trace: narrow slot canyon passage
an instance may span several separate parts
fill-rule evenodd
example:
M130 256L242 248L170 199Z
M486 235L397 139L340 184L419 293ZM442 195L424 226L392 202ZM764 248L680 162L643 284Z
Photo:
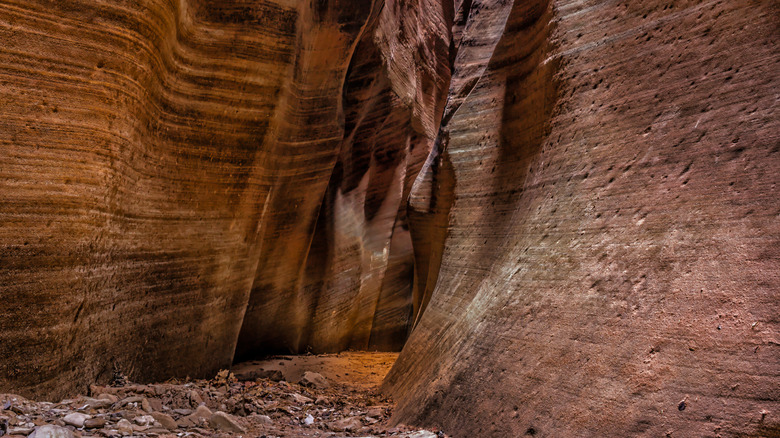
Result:
M740 0L645 0L0 0L0 438L231 437L780 437L780 118L777 113L780 84L780 9L776 2Z

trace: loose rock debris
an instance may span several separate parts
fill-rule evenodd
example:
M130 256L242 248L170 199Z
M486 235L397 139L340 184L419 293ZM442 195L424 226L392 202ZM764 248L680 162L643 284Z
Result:
M241 381L227 371L222 371L211 380L177 381L146 385L127 383L117 386L91 386L89 395L63 400L57 403L32 401L16 395L6 394L0 396L0 437L12 438L158 437L162 438L209 437L219 438L236 436L259 437L387 437L438 438L448 436L440 431L421 430L403 426L389 427L388 422L392 407L391 401L374 390L331 382L320 374L308 372L299 384L265 378Z

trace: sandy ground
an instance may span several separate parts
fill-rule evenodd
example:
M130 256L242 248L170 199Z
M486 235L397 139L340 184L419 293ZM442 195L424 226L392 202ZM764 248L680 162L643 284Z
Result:
M253 372L279 370L287 382L298 382L306 371L316 372L322 375L329 381L339 384L367 389L378 387L398 357L398 353L372 352L344 352L336 354L290 356L276 356L263 360L245 362L234 366L231 370L238 378L245 376L250 377Z

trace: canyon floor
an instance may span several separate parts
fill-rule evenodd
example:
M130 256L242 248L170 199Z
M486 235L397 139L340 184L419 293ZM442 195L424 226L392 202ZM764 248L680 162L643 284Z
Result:
M88 394L56 402L34 401L13 394L0 394L0 436L7 438L62 438L95 437L224 437L239 436L262 437L391 437L432 438L447 437L442 431L421 430L402 426L390 426L389 421L393 407L392 401L378 392L378 387L397 357L395 353L346 352L326 355L280 356L239 364L207 380L175 380L154 384L135 384L128 381L120 371L111 386L92 385Z

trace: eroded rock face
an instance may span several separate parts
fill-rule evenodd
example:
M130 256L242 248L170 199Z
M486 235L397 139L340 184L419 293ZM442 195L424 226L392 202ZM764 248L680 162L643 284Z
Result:
M300 258L291 260L284 246L276 246L278 254L262 254L238 346L237 357L249 357L258 350L293 352L333 352L348 349L400 350L412 325L414 302L411 291L414 261L406 214L406 204L412 184L431 148L441 119L449 81L448 50L452 11L437 1L420 2L400 0L379 3L355 47L343 87L343 136L334 168L317 217L311 216L313 234ZM277 231L265 238L271 242L283 232ZM280 226L285 226L291 218L285 215Z
M494 29L476 39L480 51L458 52L438 147L411 193L410 212L415 248L421 255L416 286L430 301L385 385L401 400L397 421L441 427L457 436L660 436L773 435L780 429L780 326L780 233L778 183L780 163L776 93L778 85L777 7L767 2L727 1L644 2L514 1L503 29L481 8L492 9L511 2L472 2L459 5L471 9L463 29Z
M397 421L443 428L456 436L631 436L770 435L780 428L778 293L780 289L780 204L776 186L780 162L776 94L778 81L777 5L739 0L618 3L562 0L212 1L10 1L0 4L0 340L0 390L57 397L121 371L140 381L206 375L259 351L336 351L348 348L398 349L414 323L416 327L385 387L400 400Z
M238 346L238 354L268 351L338 350L349 346L399 349L411 325L411 243L405 221L405 198L436 134L449 79L446 46L450 24L440 3L397 2L407 13L408 31L389 34L399 14L375 1L277 2L187 0L179 2L22 1L0 4L0 173L0 281L4 305L0 310L0 387L31 395L62 396L97 380L106 382L116 369L137 380L163 380L173 375L203 376L230 365ZM440 22L416 33L428 16ZM356 245L360 248L341 257L342 249ZM393 66L402 61L419 69Z

